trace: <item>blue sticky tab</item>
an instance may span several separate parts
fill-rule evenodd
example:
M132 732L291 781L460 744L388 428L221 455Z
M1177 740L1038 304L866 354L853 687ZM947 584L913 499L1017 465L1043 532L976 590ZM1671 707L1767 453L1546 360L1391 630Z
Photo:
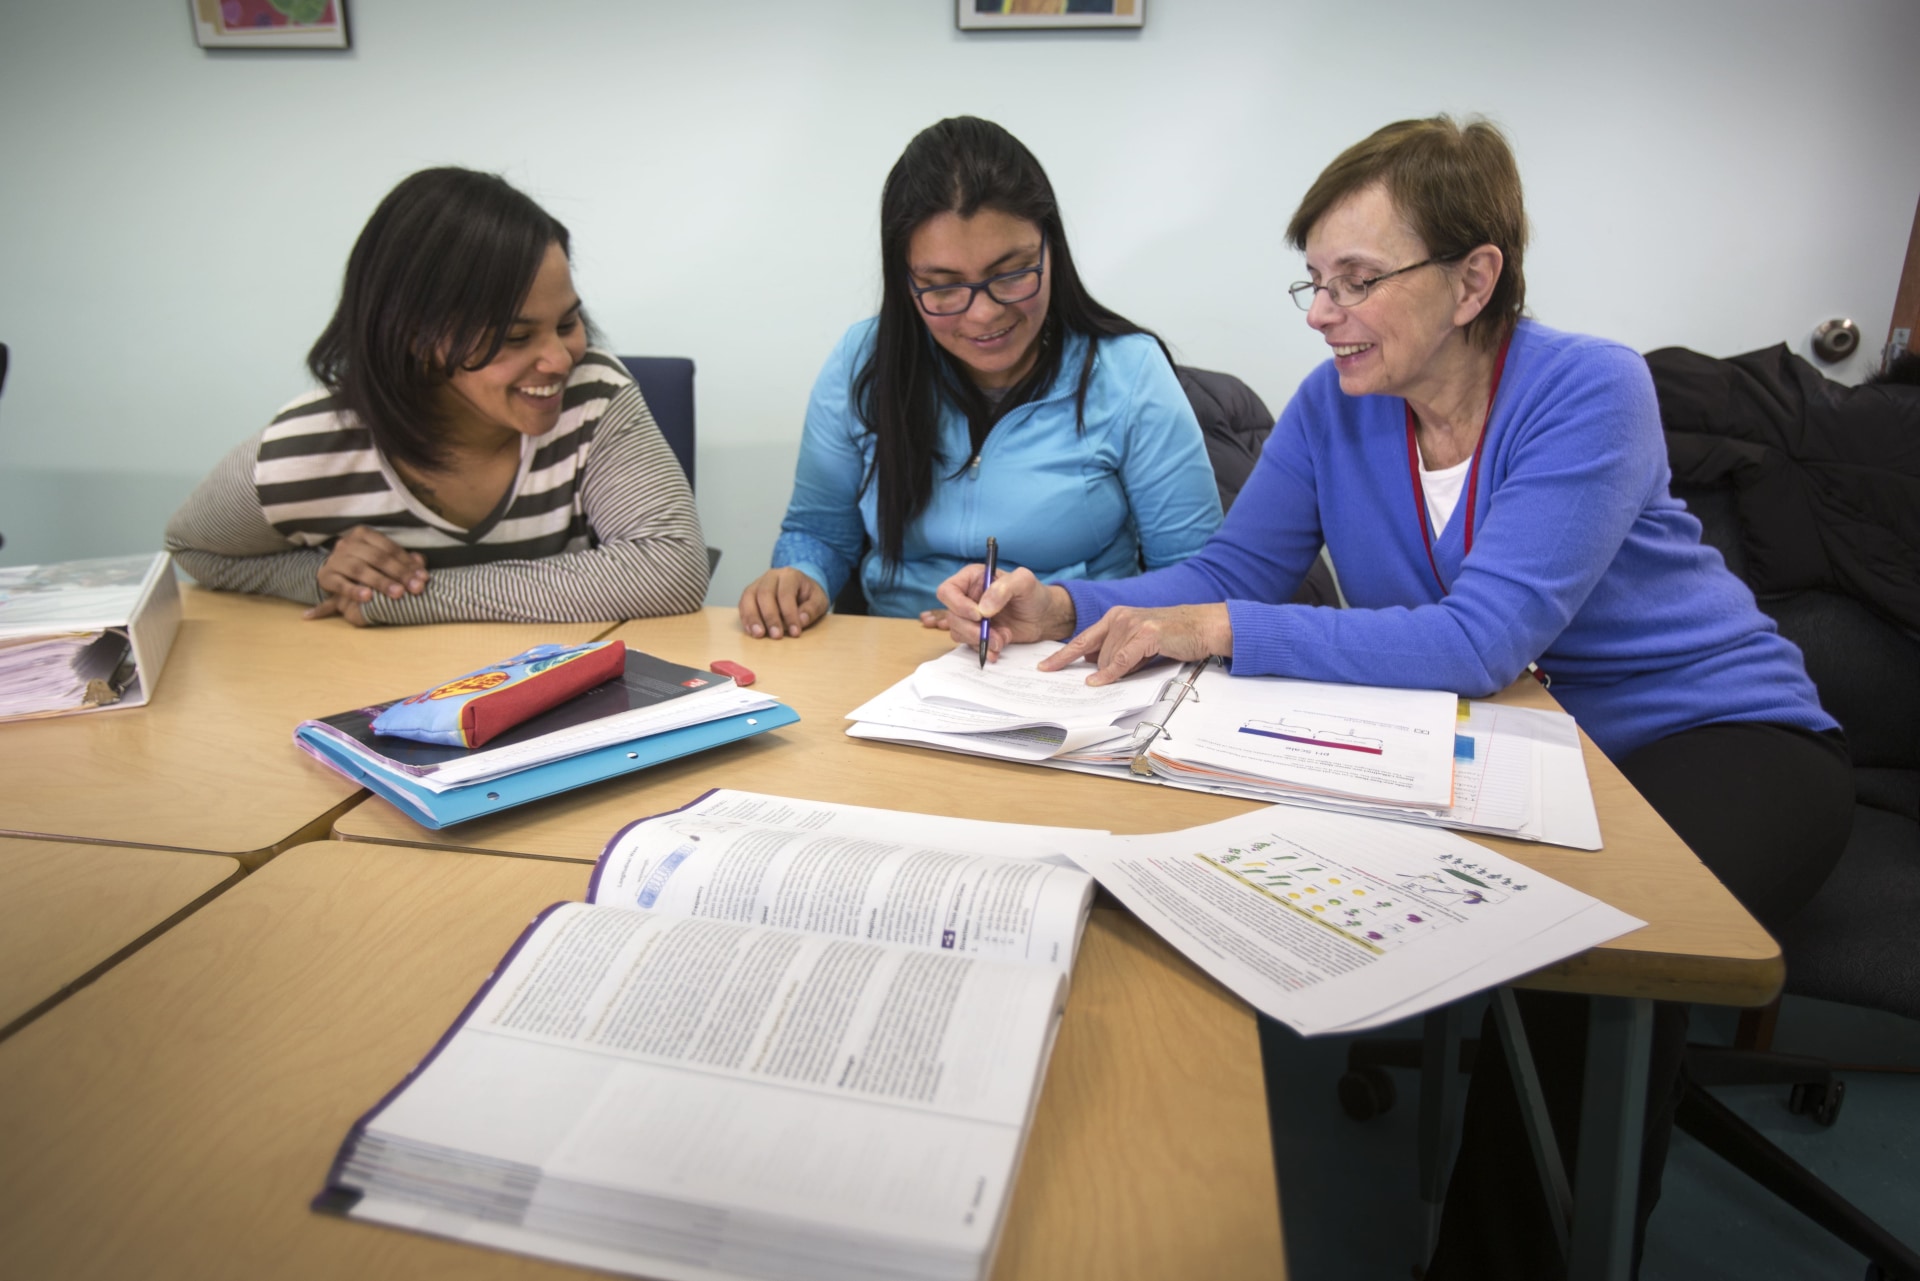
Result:
M1458 760L1472 761L1475 757L1475 742L1471 737L1464 735L1455 735L1454 759Z

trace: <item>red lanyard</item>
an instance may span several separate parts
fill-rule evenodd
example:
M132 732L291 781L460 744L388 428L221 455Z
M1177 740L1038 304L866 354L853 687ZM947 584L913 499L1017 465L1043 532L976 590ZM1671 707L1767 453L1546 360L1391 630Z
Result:
M1479 462L1486 443L1494 403L1503 372L1511 337L1511 331L1501 344L1492 376L1487 411L1465 480L1466 504L1463 557L1472 550L1477 492L1477 477ZM1416 419L1410 404L1406 408L1406 438L1410 475L1417 519L1430 567L1444 595L1450 590L1440 575L1433 553L1430 524L1424 498L1416 436Z

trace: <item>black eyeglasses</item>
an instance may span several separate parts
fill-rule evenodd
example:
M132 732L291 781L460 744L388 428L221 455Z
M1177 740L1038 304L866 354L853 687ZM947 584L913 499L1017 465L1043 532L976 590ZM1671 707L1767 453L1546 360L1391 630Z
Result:
M932 316L949 316L962 314L970 309L978 293L984 291L993 300L1002 304L1013 304L1031 299L1040 291L1046 259L1046 244L1043 238L1040 250L1040 260L1035 266L993 276L977 283L928 286L908 285L923 312Z
M1369 278L1346 275L1336 276L1318 284L1308 281L1296 282L1287 291L1301 311L1310 311L1316 292L1325 290L1335 305L1344 308L1356 307L1365 300L1373 287L1386 280L1425 266L1455 262L1465 256L1465 251L1436 256Z

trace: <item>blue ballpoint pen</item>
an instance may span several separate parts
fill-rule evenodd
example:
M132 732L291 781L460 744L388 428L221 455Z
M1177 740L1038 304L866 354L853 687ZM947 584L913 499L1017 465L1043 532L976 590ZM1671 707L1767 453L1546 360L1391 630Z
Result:
M997 540L989 536L987 543L984 580L982 590L983 596L992 583L997 569ZM983 617L980 624L978 655L980 666L983 670L987 663L989 650L989 620Z

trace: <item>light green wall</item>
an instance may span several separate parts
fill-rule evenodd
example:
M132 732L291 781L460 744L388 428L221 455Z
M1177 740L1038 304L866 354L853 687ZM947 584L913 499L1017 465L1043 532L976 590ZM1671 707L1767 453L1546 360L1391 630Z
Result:
M766 560L786 498L800 418L813 373L842 328L874 307L877 188L906 138L940 115L969 111L1001 120L1034 148L1054 176L1083 273L1103 301L1161 331L1186 361L1240 373L1277 409L1322 351L1281 292L1301 271L1279 232L1306 182L1339 149L1387 120L1443 109L1486 112L1508 127L1522 159L1537 235L1528 266L1534 312L1549 323L1613 335L1642 349L1675 342L1722 354L1804 336L1824 316L1850 313L1881 343L1920 180L1920 30L1910 0L1552 6L1527 3L1329 5L1275 0L1151 0L1143 33L960 35L948 0L737 0L730 4L613 0L349 0L356 47L350 53L206 53L193 46L185 0L0 4L0 336L15 352L0 414L0 564L155 546L165 513L216 458L306 385L301 358L332 305L347 247L381 194L411 169L448 161L503 171L573 228L582 293L619 350L693 356L699 364L700 503L709 541L727 552L711 598L727 602Z

